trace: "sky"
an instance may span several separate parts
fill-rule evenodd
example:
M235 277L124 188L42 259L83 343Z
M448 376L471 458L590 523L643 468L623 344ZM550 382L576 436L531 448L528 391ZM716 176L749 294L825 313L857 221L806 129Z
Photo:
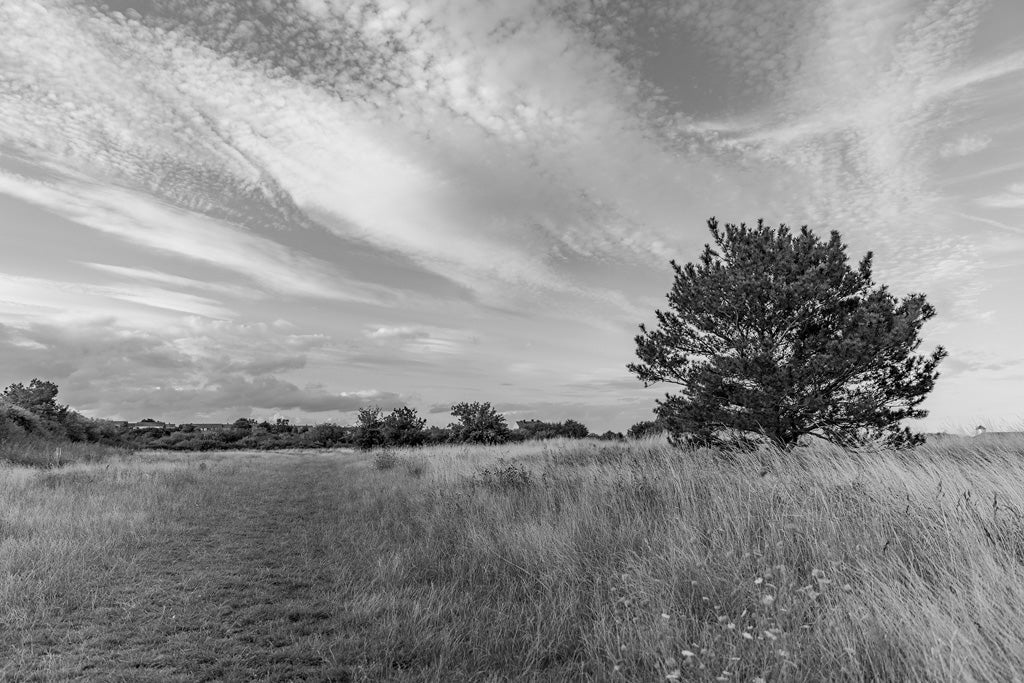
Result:
M782 223L841 233L853 259L875 252L875 277L899 295L924 291L939 313L925 328L923 351L942 343L950 353L918 429L930 431L1024 426L1024 4L1017 0L647 0L205 0L0 0L0 384L45 377L60 384L60 400L93 417L203 422L286 417L294 423L350 422L362 406L414 406L434 424L446 425L456 401L489 401L509 419L580 420L593 431L622 430L650 415L662 387L646 388L627 371L639 323L651 322L672 282L669 260L693 261L709 238L705 221Z

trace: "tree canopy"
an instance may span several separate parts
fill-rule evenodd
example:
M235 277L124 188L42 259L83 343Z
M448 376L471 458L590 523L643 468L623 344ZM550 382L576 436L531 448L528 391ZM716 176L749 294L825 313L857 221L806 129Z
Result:
M845 447L880 440L896 448L919 443L924 439L900 423L928 414L919 407L938 379L937 367L947 352L940 346L929 354L919 354L921 326L936 314L922 293L897 298L872 280L872 252L868 252L854 269L849 265L844 242L835 230L825 242L804 225L796 234L783 224L775 228L759 220L756 227L719 223L713 217L707 222L714 243L706 245L697 263L671 264L675 275L666 311L656 310L657 326L652 330L641 324L636 340L638 361L627 366L646 385L669 382L680 389L659 401L655 412L675 443L714 445L731 436L744 440L764 438L782 449L791 449L802 436L813 435Z
M51 420L60 420L67 412L67 406L59 405L56 400L60 388L54 382L33 378L26 387L23 383L13 383L4 389L2 396L5 401L12 405L19 406L44 419Z
M460 421L449 426L452 436L451 441L461 443L502 443L508 440L510 434L510 430L503 416L494 409L489 402L462 402L453 406L450 413Z

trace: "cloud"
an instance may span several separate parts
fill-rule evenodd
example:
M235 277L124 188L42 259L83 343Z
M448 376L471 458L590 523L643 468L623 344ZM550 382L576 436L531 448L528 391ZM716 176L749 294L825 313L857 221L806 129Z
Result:
M249 299L258 296L254 289L244 287L180 276L154 270L108 264L88 262L79 262L83 266L109 275L121 281L132 282L154 282L181 289L197 290L229 296L234 298Z
M366 336L371 339L377 339L388 340L395 339L404 341L424 338L429 337L429 333L423 330L407 326L390 327L388 326L382 326L366 333Z
M979 205L991 208L1024 208L1024 183L1014 183L1007 188L1006 191L1000 194L982 197L976 200Z
M300 386L277 378L262 376L251 378L232 375L217 378L200 388L160 387L154 390L129 390L127 398L135 398L134 404L140 408L169 410L179 413L190 411L201 413L229 409L300 410L308 413L351 412L373 405L389 408L402 406L404 402L398 394L378 391L342 392L331 392L321 385Z
M958 157L967 156L983 150L989 147L992 142L992 137L985 135L964 135L953 141L948 142L942 145L939 150L939 156L943 158Z
M307 413L348 412L372 405L394 407L406 403L398 393L369 389L353 391L333 391L316 382L302 385L274 375L306 367L307 357L302 351L324 346L324 338L314 335L270 336L273 325L251 325L193 318L190 325L164 329L160 333L123 329L105 319L79 323L75 328L46 324L12 325L0 323L0 376L25 379L35 376L56 380L62 388L62 398L76 408L101 416L137 416L141 413L158 413L164 417L187 421L200 415L257 409L302 411Z
M593 288L577 288L558 263L565 254L668 258L665 239L647 239L638 211L648 212L647 197L594 201L608 189L626 186L651 197L665 197L633 173L634 162L647 157L668 167L672 160L635 124L639 99L614 54L593 44L580 16L564 15L543 1L513 6L433 1L402 4L383 11L372 4L327 3L308 16L290 4L272 5L260 17L231 3L209 2L200 13L184 5L171 12L121 14L45 4L4 8L7 34L2 36L12 85L4 102L11 123L0 135L35 159L60 158L65 165L95 175L112 176L181 208L251 224L259 213L244 208L256 204L282 222L316 230L311 217L342 237L403 253L424 268L468 287L492 302L534 298L538 288L593 298ZM129 203L129 222L162 222L159 242L143 228L135 237L116 227L117 234L154 248L184 251L186 239L163 236L184 230L168 226L166 212ZM324 289L322 285L275 275L266 279L290 290ZM55 93L59 107L37 90ZM89 197L109 212L110 201Z
M972 353L966 354L959 354L953 353L942 364L942 374L950 376L956 376L968 373L993 373L996 379L1008 373L1024 367L1024 358L1016 357L998 357L986 352L977 350Z
M272 374L289 370L303 369L307 364L307 357L303 355L287 355L275 357L271 356L231 362L224 367L225 372L236 372L256 376Z
M364 336L378 347L389 348L413 355L452 355L464 350L467 345L475 344L479 341L475 334L466 331L435 327L418 327L403 325L399 326L379 326L364 332Z
M89 316L103 315L132 315L139 321L150 320L153 325L165 324L167 317L161 311L217 318L228 318L234 315L222 302L206 297L150 286L122 286L92 285L69 281L0 274L0 311L9 316L31 319L45 318L69 320L84 311ZM158 310L140 313L138 306ZM125 302L136 306L124 306Z
M141 246L211 265L255 281L266 290L290 295L369 302L392 300L383 289L342 281L327 264L291 251L273 241L256 236L241 228L163 204L142 194L111 186L102 186L83 181L44 182L0 172L0 191L22 198L90 228Z
M967 179L973 166L1011 149L1013 88L1024 67L1024 51L975 45L983 0L871 0L814 4L798 0L654 0L649 3L439 0L147 3L123 12L85 2L0 3L0 192L69 220L100 247L72 263L15 263L0 295L0 319L18 330L10 342L11 356L40 369L48 353L76 397L103 389L102 407L129 409L117 384L136 385L186 409L187 397L209 407L248 391L268 402L273 388L302 406L353 400L352 376L459 396L514 378L503 397L518 400L527 393L578 403L640 399L614 373L584 378L578 368L629 360L628 328L648 316L667 283L666 260L698 253L707 215L841 230L852 252L877 251L878 276L898 289L922 290L961 319L989 281L979 276L998 227L1012 239L1013 220L974 217L964 233L964 207L1018 208L1017 190L956 197L944 193L950 167ZM65 338L41 326L74 321L78 330ZM449 308L417 285L459 296ZM327 376L345 392L311 386Z

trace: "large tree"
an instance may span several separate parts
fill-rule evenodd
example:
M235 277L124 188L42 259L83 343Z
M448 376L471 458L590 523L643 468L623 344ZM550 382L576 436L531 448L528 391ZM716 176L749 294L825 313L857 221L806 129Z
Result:
M921 326L936 314L921 293L898 299L872 280L872 253L867 253L854 270L847 261L846 247L835 230L825 242L805 226L794 234L784 224L774 228L759 220L756 227L727 224L722 229L714 218L707 221L714 243L706 245L698 262L681 266L671 261L675 276L666 311L656 310L657 328L641 327L636 340L639 362L628 366L646 386L661 382L678 385L679 391L658 401L656 412L675 443L715 446L729 435L743 440L764 439L787 451L808 434L845 447L880 441L899 448L923 441L901 422L928 414L918 407L934 386L945 351L941 346L926 355L918 353Z

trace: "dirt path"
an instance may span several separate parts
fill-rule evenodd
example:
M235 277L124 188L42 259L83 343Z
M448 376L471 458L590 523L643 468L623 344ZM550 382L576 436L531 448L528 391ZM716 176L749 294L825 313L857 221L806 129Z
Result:
M93 600L72 610L53 614L21 637L23 652L32 652L17 675L19 680L124 680L137 681L350 680L349 669L337 661L344 635L336 632L341 567L345 539L338 536L338 520L344 518L344 478L351 456L306 455L276 458L220 477L212 469L197 502L181 511L149 539L141 539L120 573L103 572L107 585L82 587L93 592Z

